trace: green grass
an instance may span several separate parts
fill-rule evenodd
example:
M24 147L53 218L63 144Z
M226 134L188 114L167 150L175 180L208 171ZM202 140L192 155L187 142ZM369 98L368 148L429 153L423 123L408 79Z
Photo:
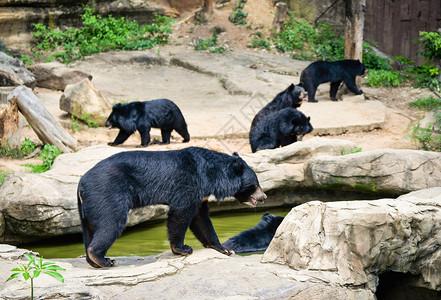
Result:
M422 109L429 111L436 109L441 109L441 99L439 98L434 98L433 96L429 96L425 98L419 98L418 100L411 102L408 103L409 106L417 108Z
M62 153L56 146L52 145L46 144L43 148L39 157L39 158L43 160L42 164L36 165L32 164L28 164L24 165L31 168L31 173L42 173L48 171L51 167L56 157Z

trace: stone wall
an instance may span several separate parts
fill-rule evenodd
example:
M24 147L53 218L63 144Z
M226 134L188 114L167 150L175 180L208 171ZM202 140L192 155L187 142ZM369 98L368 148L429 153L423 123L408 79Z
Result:
M126 0L122 1L87 1L83 0L79 1L69 0L45 0L41 1L31 0L26 0L18 1L8 0L2 1L0 13L0 36L7 48L14 49L22 48L27 46L32 38L33 24L37 23L64 28L72 26L77 26L81 24L81 15L83 11L83 5L88 4L95 3L97 11L102 15L112 14L115 18L123 16L131 20L135 20L142 24L146 24L152 21L155 14L175 16L199 6L203 0L169 0L158 0L130 1Z

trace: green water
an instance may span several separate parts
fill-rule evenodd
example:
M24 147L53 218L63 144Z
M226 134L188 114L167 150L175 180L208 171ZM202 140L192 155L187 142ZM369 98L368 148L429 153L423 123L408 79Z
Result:
M170 249L166 231L166 221L153 224L142 224L128 229L117 240L108 251L107 256L113 257L122 256L145 256L158 254ZM256 225L260 220L262 215L266 212L284 217L291 209L278 209L274 210L248 212L232 213L210 216L213 225L221 243L242 231L250 228ZM37 243L25 245L24 248L37 252L46 259L57 258L75 258L85 253L81 235L75 235L61 238L56 240L45 241ZM189 229L184 242L195 249L203 248L199 241L193 235Z

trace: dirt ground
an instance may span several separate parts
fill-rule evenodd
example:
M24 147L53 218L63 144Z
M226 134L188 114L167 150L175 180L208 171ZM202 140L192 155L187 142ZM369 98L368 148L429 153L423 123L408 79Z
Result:
M414 108L410 108L406 103L416 100L420 97L426 97L432 93L428 90L408 87L390 88L369 88L365 84L362 88L367 99L380 100L386 107L386 120L383 128L367 132L353 133L327 137L353 141L356 145L364 151L383 148L402 149L418 149L419 145L412 141L408 134L411 127L421 116L421 112ZM269 34L273 18L273 10L271 6L271 1L264 0L248 1L245 7L244 11L249 13L247 19L250 25L245 29L234 25L228 21L228 16L232 9L232 0L223 7L218 7L215 11L213 19L208 24L195 25L191 15L183 16L174 27L172 44L179 45L193 45L198 39L211 37L213 27L217 26L225 30L220 36L220 40L232 50L249 51L263 51L248 48L247 45L251 42L251 32L261 31L265 37ZM248 139L240 138L220 140L212 139L193 139L188 143L182 144L179 136L179 140L174 140L168 145L161 145L154 141L147 149L154 150L177 149L190 146L201 146L219 150L225 145L232 149L241 149L241 153L250 152ZM70 129L66 129L78 142L78 149L97 144L106 144L114 140L118 130L109 130L105 128L90 128L84 127L75 133ZM0 169L7 171L23 171L27 169L23 165L27 163L41 163L38 159L34 158L22 160L14 160L3 156L0 160ZM134 134L121 147L130 149L140 144L139 134ZM23 128L22 136L39 143L38 138L31 128ZM52 92L47 90L37 88L34 92L38 94ZM159 130L152 129L152 137L160 137ZM313 132L303 138L306 140L314 136ZM62 94L55 91L53 93Z

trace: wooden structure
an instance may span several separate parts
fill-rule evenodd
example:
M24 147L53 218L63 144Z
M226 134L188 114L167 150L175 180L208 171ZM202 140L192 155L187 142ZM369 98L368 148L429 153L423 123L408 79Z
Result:
M398 1L388 0L368 0L365 21L365 40L377 43L379 49L389 55L407 57L418 62L422 62L422 57L417 57L416 54L420 46L414 41L419 39L419 31L435 31L441 28L441 0L402 0Z

